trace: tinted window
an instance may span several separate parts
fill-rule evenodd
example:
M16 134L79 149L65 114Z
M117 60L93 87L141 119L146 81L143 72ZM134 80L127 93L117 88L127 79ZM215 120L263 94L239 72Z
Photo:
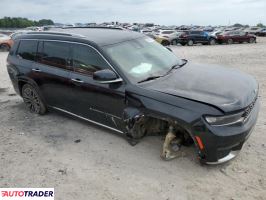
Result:
M192 31L191 34L200 34L200 31Z
M17 50L17 55L21 58L32 61L34 61L36 57L37 46L38 42L33 40L24 40L26 41L21 41L19 45L18 52Z
M96 71L108 68L108 65L100 55L93 49L87 46L83 45L73 45L73 62L74 70L77 72L88 74L91 74Z
M163 31L162 34L170 34L174 33L174 31Z
M70 52L70 44L61 42L43 42L43 51L41 57L40 62L44 64L53 66L61 68L66 68L67 66L69 56Z

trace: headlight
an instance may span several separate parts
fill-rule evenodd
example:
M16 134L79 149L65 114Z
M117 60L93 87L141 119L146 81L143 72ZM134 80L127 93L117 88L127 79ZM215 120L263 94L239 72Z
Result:
M235 124L240 122L244 122L243 112L239 113L230 115L218 116L205 116L206 121L211 125L218 126L226 125L230 125Z

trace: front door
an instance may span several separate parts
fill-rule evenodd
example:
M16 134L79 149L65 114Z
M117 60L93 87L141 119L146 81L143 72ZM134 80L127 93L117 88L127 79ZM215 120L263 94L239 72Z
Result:
M72 84L72 93L71 95L73 104L72 109L75 114L98 123L105 125L112 128L118 129L122 129L122 115L125 104L124 102L125 96L125 91L123 82L117 83L100 83L94 80L92 75L96 71L104 69L111 69L109 64L106 61L99 53L99 52L92 47L86 45L78 44L72 44L72 63L74 71L70 77Z

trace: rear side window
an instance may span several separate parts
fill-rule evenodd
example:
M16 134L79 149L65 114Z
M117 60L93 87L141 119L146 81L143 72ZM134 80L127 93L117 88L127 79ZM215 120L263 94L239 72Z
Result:
M202 32L198 31L192 31L191 34L200 34Z
M36 41L34 40L26 40L24 41L20 41L19 47L17 52L17 56L18 56L23 59L27 60L34 61L36 57L36 54L38 42L36 39Z
M99 53L92 48L88 46L75 44L73 46L73 66L75 71L80 73L87 74L91 75L93 72L104 69L108 68L108 64L106 62L99 54Z
M67 67L70 51L70 44L62 42L43 42L43 50L41 54L40 62L44 64L60 68L66 69Z
M170 34L174 33L174 31L163 31L162 34Z

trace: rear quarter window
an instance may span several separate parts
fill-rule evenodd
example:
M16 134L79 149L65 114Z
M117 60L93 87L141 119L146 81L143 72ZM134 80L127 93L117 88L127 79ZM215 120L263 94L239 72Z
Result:
M36 57L36 54L38 42L37 40L22 40L21 42L20 40L19 46L17 52L17 56L20 58L31 61L35 61Z

